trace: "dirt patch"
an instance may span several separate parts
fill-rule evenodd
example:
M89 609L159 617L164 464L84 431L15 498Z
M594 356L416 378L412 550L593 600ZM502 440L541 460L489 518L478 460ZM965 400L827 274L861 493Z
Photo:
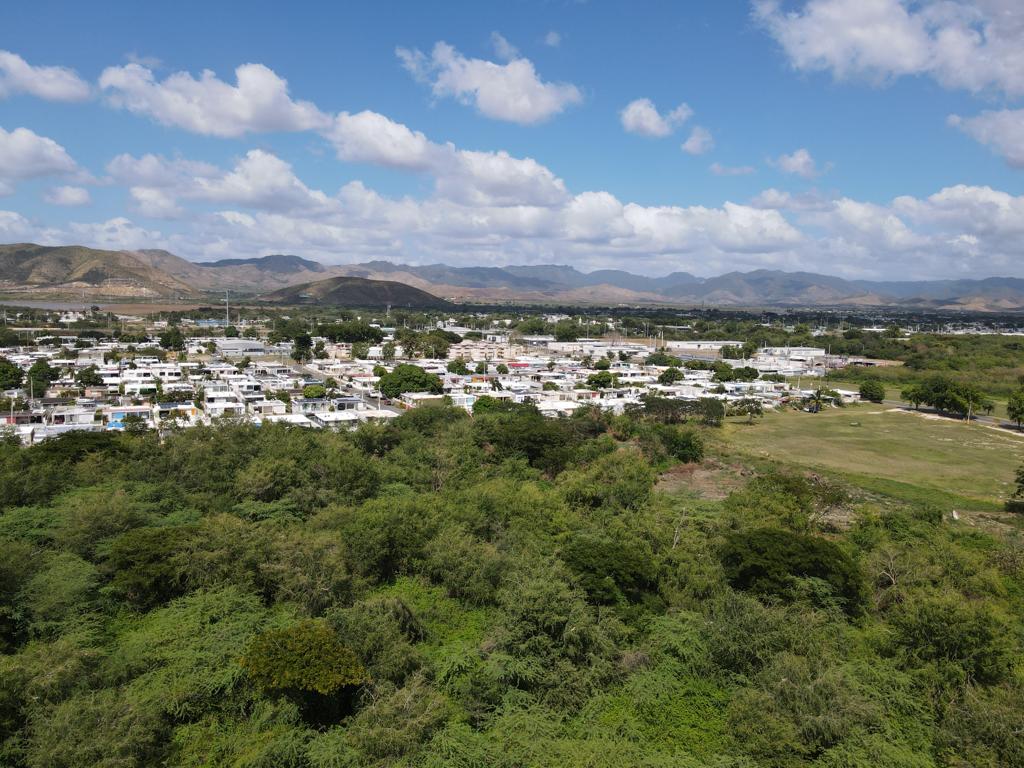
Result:
M981 529L987 532L1002 535L1007 535L1020 530L1019 516L1008 512L969 510L971 509L958 509L951 512L948 519L969 527Z
M655 487L656 491L666 493L690 492L701 498L712 500L721 500L727 497L731 492L744 486L753 472L748 468L738 465L725 465L712 458L698 464L679 464L661 475Z

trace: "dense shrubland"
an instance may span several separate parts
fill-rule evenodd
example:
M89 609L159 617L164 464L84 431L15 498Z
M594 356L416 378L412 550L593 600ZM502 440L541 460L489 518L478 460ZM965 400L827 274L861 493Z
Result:
M708 413L664 407L613 419L591 410L560 421L495 401L472 416L446 407L411 410L389 426L367 426L351 435L266 427L195 428L168 437L75 433L29 449L0 445L0 764L35 768L71 766L590 766L843 767L1008 766L1024 764L1021 645L1024 550L1019 539L958 527L938 510L864 498L833 481L762 468L721 503L655 490L658 472L704 456ZM855 508L853 527L835 529L832 511Z

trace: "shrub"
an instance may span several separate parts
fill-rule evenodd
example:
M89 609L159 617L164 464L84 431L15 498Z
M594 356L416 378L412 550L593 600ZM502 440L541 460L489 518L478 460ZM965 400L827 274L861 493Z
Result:
M788 601L796 599L802 593L800 580L817 579L828 587L837 603L850 614L859 613L864 603L865 593L862 579L856 564L848 554L835 544L822 538L789 532L781 529L762 528L750 531L735 532L729 535L720 553L720 558L728 580L734 588L751 591L762 596L773 596Z

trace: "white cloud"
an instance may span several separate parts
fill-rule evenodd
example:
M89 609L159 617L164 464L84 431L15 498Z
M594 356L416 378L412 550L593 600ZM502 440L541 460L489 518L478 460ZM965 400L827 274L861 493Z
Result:
M19 213L12 211L0 210L0 239L4 242L23 242L32 240L35 233L34 229L28 220Z
M518 49L499 33L495 31L491 36L491 42L497 57L504 61L511 61L520 57Z
M559 47L562 40L561 34L557 31L551 30L545 34L543 41L546 46L551 47Z
M582 94L573 84L545 82L539 78L531 61L520 57L512 50L504 49L505 53L513 54L513 58L504 64L465 57L449 44L438 41L429 57L417 50L398 48L396 53L405 68L419 81L430 85L435 97L453 97L464 103L474 104L480 113L490 118L527 125L542 122L562 112L567 108L582 101Z
M21 57L9 51L0 50L0 99L13 94L23 93L47 100L76 102L88 99L90 95L90 86L71 69L57 66L32 66Z
M950 116L948 122L1003 157L1010 166L1024 169L1024 109L1010 110L986 111L975 117L963 118L957 115Z
M228 172L207 164L178 159L170 161L158 156L148 155L139 158L121 154L108 164L107 170L115 180L130 186L130 194L137 212L151 218L179 218L185 213L179 202L185 200L245 206L256 209L286 212L300 210L306 215L313 216L335 209L338 205L323 192L311 190L297 178L289 164L272 154L262 150L251 150Z
M469 203L493 205L551 205L562 201L567 195L563 182L544 166L530 158L515 158L504 152L484 152L456 149L452 144L438 144L431 141L423 134L377 113L365 111L356 115L341 113L327 136L334 145L340 159L351 162L362 162L429 173L435 177L436 190L441 195Z
M163 219L175 219L183 216L185 212L183 208L178 205L174 193L163 188L145 187L134 186L130 188L129 192L136 212L145 217Z
M686 141L681 145L681 149L685 152L692 155L701 155L706 153L712 149L714 145L714 141L711 132L705 128L695 125Z
M293 100L289 95L287 82L262 64L245 64L236 68L236 86L219 80L211 70L204 70L198 79L185 72L178 72L158 82L150 68L131 62L126 66L105 68L98 83L113 106L151 117L162 124L179 127L194 133L224 137L236 137L253 132L298 131L327 128L331 119L322 113L311 102Z
M713 162L710 167L711 172L717 176L739 176L754 174L757 170L752 166L747 165L743 166L726 166L717 162Z
M795 195L775 188L767 188L754 197L750 203L753 207L801 212L831 210L834 204L834 200L826 197L814 190Z
M561 204L568 196L563 181L555 176L548 168L530 158L515 158L504 152L481 152L461 150L455 153L455 161L450 169L441 169L437 181L437 192L442 196L469 205L511 206L521 205L538 206L552 206Z
M10 194L13 190L14 182L31 178L73 174L78 172L78 166L61 145L49 138L41 136L26 128L18 128L9 132L0 127L0 194Z
M117 250L132 250L165 246L163 235L157 230L145 230L125 217L116 217L103 222L89 223L73 223L68 226L68 241L102 249Z
M147 154L137 158L128 153L117 156L107 164L106 169L116 182L127 185L151 187L155 188L172 187L194 177L212 177L219 173L217 167L211 164L177 158L172 160L153 154Z
M790 174L794 174L806 179L813 179L822 173L807 148L800 148L790 154L783 154L774 161L774 165L784 172Z
M997 90L1012 96L1024 94L1024 5L1014 0L925 0L913 3L899 0L807 0L797 11L785 12L777 0L754 0L754 16L778 42L794 67L801 70L831 72L839 79L858 76L880 81L907 75L928 75L944 86L972 91Z
M73 207L88 205L91 201L90 194L86 188L74 186L61 186L50 189L44 196L45 201L54 205Z
M620 113L620 119L623 127L627 132L654 137L664 137L669 135L692 116L693 111L686 103L682 103L677 107L663 115L659 113L653 102L646 98L639 98L629 103Z
M417 171L427 170L437 165L439 150L422 132L415 131L376 112L364 111L354 115L343 112L337 116L333 126L324 134L334 145L340 159L349 162L367 163Z

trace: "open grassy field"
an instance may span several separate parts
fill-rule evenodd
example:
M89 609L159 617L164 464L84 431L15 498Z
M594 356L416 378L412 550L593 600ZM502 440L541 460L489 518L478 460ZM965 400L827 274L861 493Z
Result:
M923 416L882 406L866 404L840 409L829 409L818 414L790 411L767 414L759 424L729 423L725 428L726 450L750 456L764 457L848 477L862 487L909 500L933 503L953 508L997 509L1012 490L1016 470L1024 461L1024 437L983 426Z

